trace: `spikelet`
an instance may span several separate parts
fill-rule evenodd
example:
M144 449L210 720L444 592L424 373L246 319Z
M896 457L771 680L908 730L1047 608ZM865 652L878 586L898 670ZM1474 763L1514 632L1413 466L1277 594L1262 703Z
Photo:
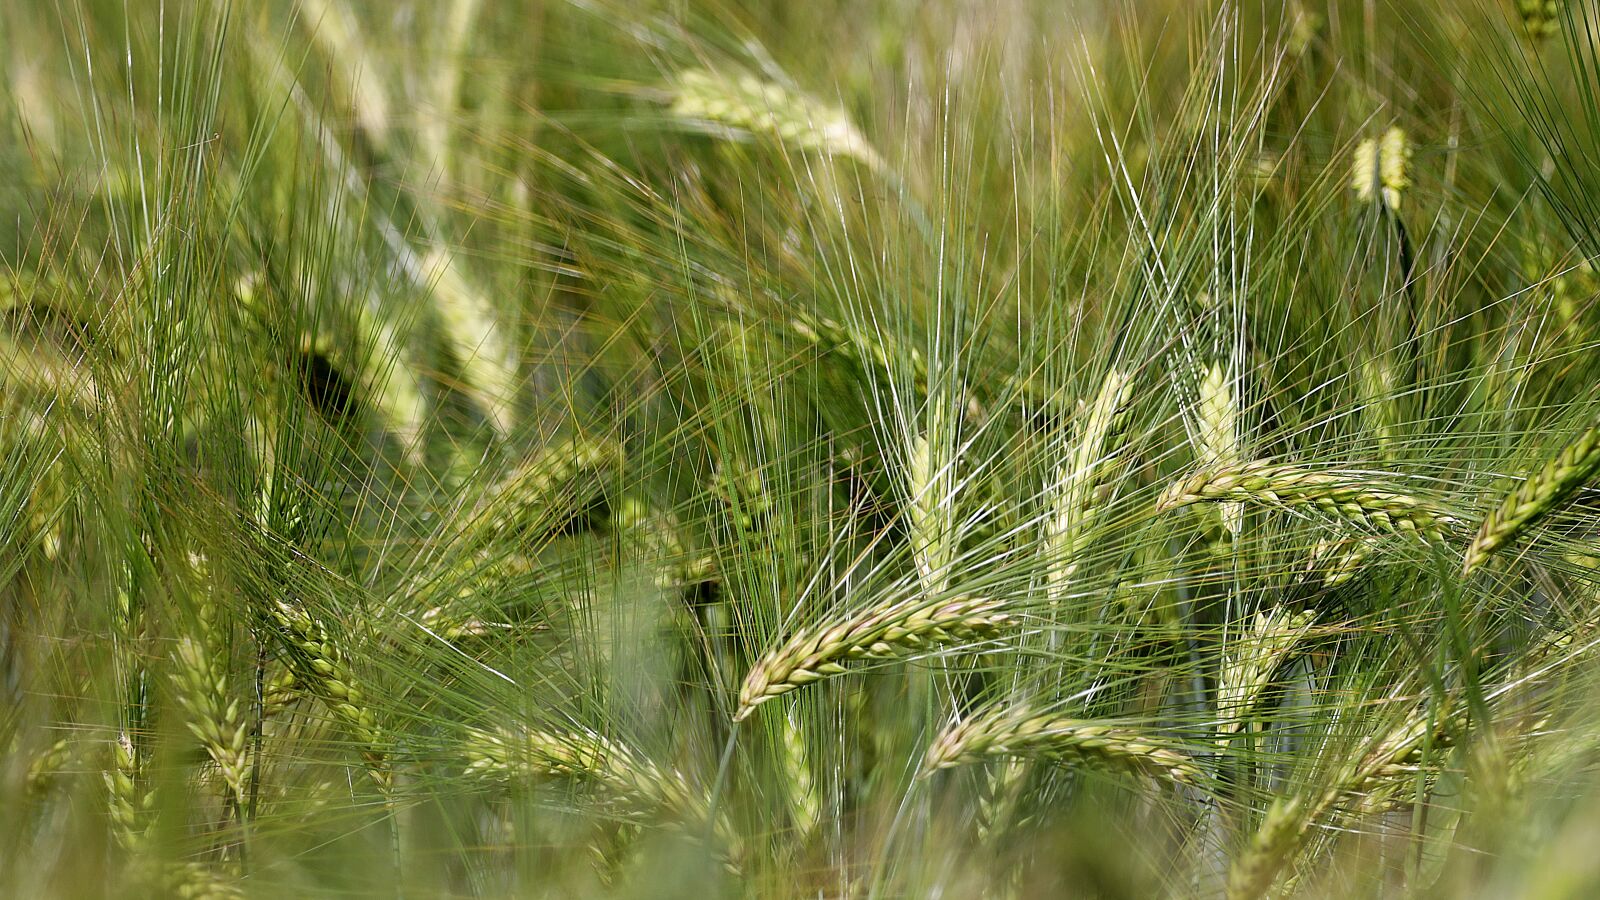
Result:
M835 624L803 630L761 658L744 679L735 721L742 721L760 704L813 682L846 672L843 662L856 659L888 658L963 642L987 639L1014 622L1014 617L1000 611L1001 601L977 597L931 600L919 596L884 607L866 610Z
M1545 464L1539 472L1527 478L1485 517L1474 539L1466 551L1463 574L1470 574L1492 555L1569 500L1571 496L1600 473L1600 424L1586 430Z
M1108 725L1022 708L997 707L989 713L977 715L948 727L928 749L923 765L923 774L998 757L1042 758L1075 766L1080 765L1123 771L1180 783L1193 783L1201 773L1190 756L1134 729Z
M1308 611L1295 613L1281 607L1255 614L1248 630L1226 646L1218 681L1218 710L1222 721L1219 730L1224 736L1239 733L1274 677L1299 651L1315 620L1315 614Z
M290 658L296 669L296 678L329 707L337 719L357 740L370 775L380 789L387 790L392 786L392 774L386 740L371 709L366 704L366 695L354 675L341 649L333 643L325 627L300 606L281 600L272 609L273 616L291 650Z
M887 171L886 163L844 113L802 93L748 74L728 75L703 69L689 69L676 75L671 112L682 119L706 123L770 138L801 150L855 159L876 172Z
M1197 502L1239 502L1289 507L1312 507L1370 532L1377 531L1407 535L1428 541L1442 541L1445 532L1459 525L1459 520L1436 503L1404 493L1372 486L1366 477L1313 472L1290 465L1261 460L1235 466L1197 472L1170 485L1158 500L1155 509L1157 514Z
M1365 139L1356 148L1351 173L1351 185L1359 199L1371 203L1378 195L1389 210L1399 211L1403 193L1410 183L1408 169L1411 152L1406 133L1398 127L1391 127L1378 139Z

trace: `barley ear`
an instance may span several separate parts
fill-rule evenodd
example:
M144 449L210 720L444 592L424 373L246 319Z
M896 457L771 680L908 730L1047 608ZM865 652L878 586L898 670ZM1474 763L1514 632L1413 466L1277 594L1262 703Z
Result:
M299 605L280 600L273 610L273 616L291 650L290 659L297 669L296 676L329 707L337 719L358 740L362 757L375 784L385 792L393 786L393 779L386 739L342 650L333 643L327 629Z
M1271 889L1279 873L1298 847L1310 824L1303 800L1297 796L1275 798L1247 847L1230 865L1226 895L1229 900L1255 900L1266 895Z
M1398 127L1391 127L1378 139L1369 138L1361 142L1356 149L1351 169L1351 185L1360 200L1371 202L1378 196L1390 211L1399 211L1403 193L1410 184L1408 170L1411 152L1406 133Z
M1156 501L1157 514L1197 502L1238 502L1290 508L1312 508L1364 530L1402 534L1430 542L1442 542L1445 532L1458 526L1458 518L1438 504L1400 491L1372 486L1369 476L1313 472L1288 465L1263 460L1199 471L1170 485Z
M725 74L704 69L690 69L677 74L671 110L678 117L775 139L801 150L853 158L875 171L888 171L885 162L842 111L795 90L748 74Z
M1038 712L1025 708L997 708L948 727L931 745L923 762L923 774L993 758L1043 758L1073 766L1082 765L1132 773L1183 784L1197 781L1201 772L1190 756L1134 729Z
M808 684L845 672L844 662L855 659L888 658L967 641L987 639L1014 622L1014 617L1001 611L1001 601L972 597L930 601L919 596L894 604L864 611L835 624L803 630L761 658L747 675L741 688L739 706L733 721L743 721L758 705Z
M1487 515L1466 552L1463 574L1468 575L1482 565L1489 557L1515 539L1547 515L1559 508L1576 492L1600 473L1600 424L1585 431L1545 464L1540 471L1527 478Z

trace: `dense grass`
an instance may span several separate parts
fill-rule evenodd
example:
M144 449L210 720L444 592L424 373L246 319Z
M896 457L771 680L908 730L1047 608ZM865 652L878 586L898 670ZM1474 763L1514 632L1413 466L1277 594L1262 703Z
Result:
M1600 12L1583 0L808 2L557 0L19 0L0 7L0 780L0 893L10 896L870 896L1588 896L1599 889L1595 646L1600 643L1600 311Z

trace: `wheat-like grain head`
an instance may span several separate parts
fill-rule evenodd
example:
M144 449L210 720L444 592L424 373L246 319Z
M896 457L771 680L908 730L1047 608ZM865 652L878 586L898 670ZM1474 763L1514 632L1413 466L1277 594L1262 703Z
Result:
M853 158L876 171L887 171L886 163L843 112L801 92L747 74L730 75L703 69L690 69L677 75L671 111L683 119L705 122L772 138L802 150Z
M1251 713L1279 670L1296 655L1315 622L1315 614L1309 611L1295 612L1280 607L1255 614L1247 630L1228 644L1223 654L1223 663L1219 673L1217 693L1218 710L1222 721L1219 730L1224 735L1237 734L1250 719Z
M931 745L922 764L925 773L1000 757L1043 758L1071 765L1084 765L1134 773L1180 783L1192 783L1200 777L1200 770L1189 755L1134 729L1041 712L1025 707L1000 707L949 726Z
M1399 211L1403 193L1410 184L1408 170L1411 152L1406 133L1398 127L1391 127L1378 139L1369 138L1361 142L1355 151L1351 173L1351 185L1360 200L1371 202L1379 195L1388 210Z
M1586 430L1551 459L1536 473L1527 478L1486 516L1466 553L1462 574L1469 575L1491 556L1552 512L1558 509L1576 492L1600 473L1600 424Z
M1369 532L1378 531L1412 536L1428 541L1441 542L1445 533L1460 524L1458 518L1434 502L1401 492L1372 486L1368 477L1312 472L1295 466L1260 460L1234 466L1199 471L1170 485L1157 501L1156 512L1160 513L1198 502L1239 502L1284 507L1312 507Z
M361 745L361 754L371 777L380 789L387 790L392 786L392 771L386 739L371 708L366 704L366 693L357 680L342 650L333 642L327 629L305 609L291 602L280 600L273 608L273 616L291 650L290 660L296 671L296 677L324 702Z
M747 675L742 686L735 721L742 721L760 704L811 683L845 672L845 661L868 658L888 658L964 642L987 639L1016 621L1014 616L1001 611L1001 601L976 597L931 600L918 596L897 603L857 613L840 622L805 629L762 657Z

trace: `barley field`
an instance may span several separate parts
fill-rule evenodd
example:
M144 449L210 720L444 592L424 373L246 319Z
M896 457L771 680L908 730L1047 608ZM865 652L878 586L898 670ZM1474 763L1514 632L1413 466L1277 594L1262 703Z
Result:
M0 896L23 898L1535 898L1600 897L1600 3L1566 0L5 0L0 28Z

